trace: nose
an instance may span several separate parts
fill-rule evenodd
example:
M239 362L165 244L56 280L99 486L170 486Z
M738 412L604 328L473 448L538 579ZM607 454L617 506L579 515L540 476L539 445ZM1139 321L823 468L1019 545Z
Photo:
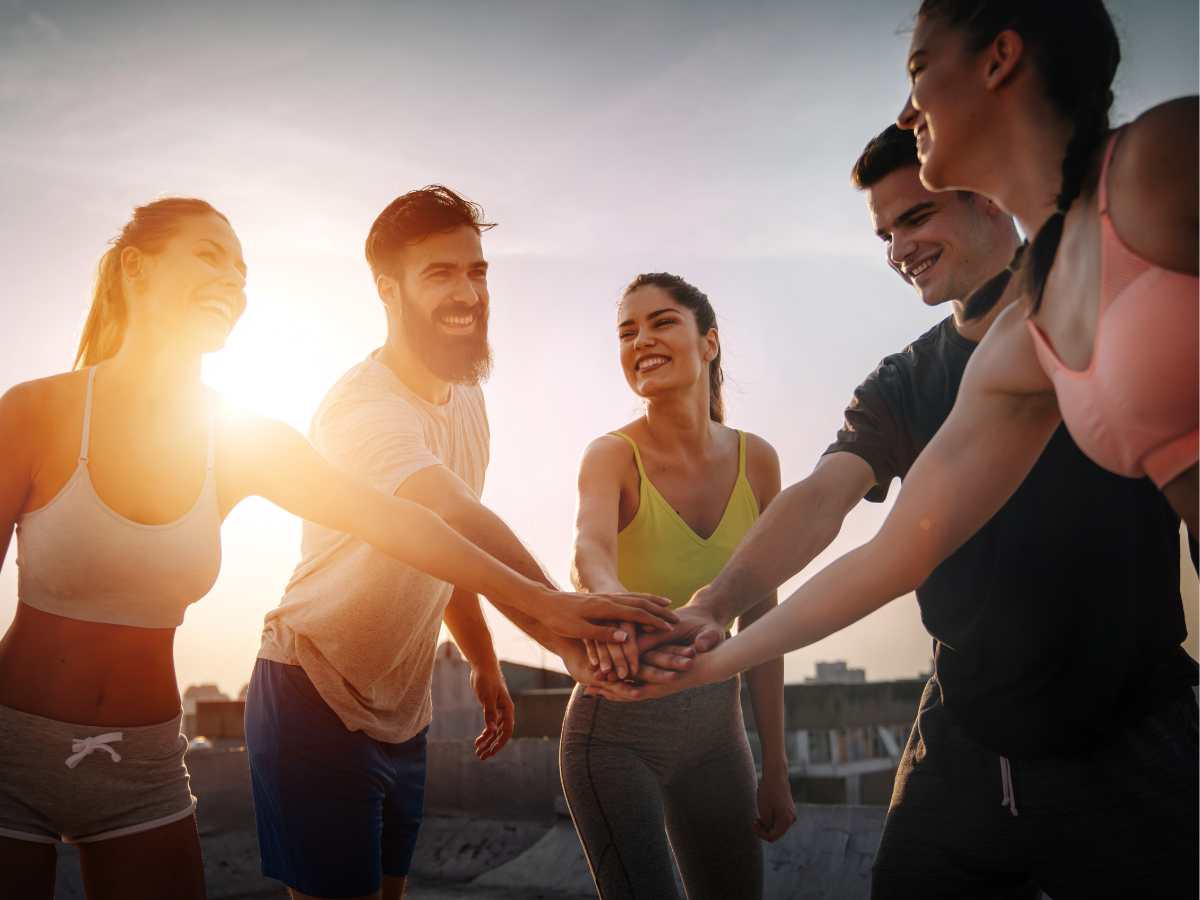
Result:
M916 242L906 237L893 235L893 239L888 246L888 254L889 262L895 269L899 270L903 264L912 254L916 246Z
M899 128L903 130L915 130L919 113L913 103L911 91L900 113L897 118L896 123Z
M635 337L633 345L635 350L654 344L653 335L645 329L639 328Z

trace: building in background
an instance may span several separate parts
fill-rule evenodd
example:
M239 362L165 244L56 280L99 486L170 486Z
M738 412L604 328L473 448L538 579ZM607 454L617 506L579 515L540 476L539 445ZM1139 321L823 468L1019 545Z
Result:
M850 669L845 661L838 660L830 662L816 662L815 667L816 673L814 677L805 678L805 684L859 684L866 683L866 676L865 669L858 668Z

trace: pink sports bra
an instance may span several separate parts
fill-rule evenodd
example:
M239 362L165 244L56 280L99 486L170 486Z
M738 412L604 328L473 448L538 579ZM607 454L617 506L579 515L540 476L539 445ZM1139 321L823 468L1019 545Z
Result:
M1117 235L1108 213L1106 182L1108 168L1120 131L1109 138L1099 179L1099 202L1101 247L1100 307L1090 365L1083 371L1068 369L1032 319L1026 319L1040 363L1054 386L1063 420L1078 446L1097 464L1122 476L1137 477L1148 475L1160 488L1197 462L1200 451L1198 428L1200 329L1200 302L1197 277L1157 267L1132 251Z
M17 523L18 600L39 610L77 620L150 628L171 628L182 624L186 607L205 595L212 587L221 565L220 520L213 470L213 426L210 418L205 479L199 497L188 513L171 523L149 526L125 518L108 506L95 492L87 466L93 386L96 367L89 369L78 465L69 480L47 504L22 516Z

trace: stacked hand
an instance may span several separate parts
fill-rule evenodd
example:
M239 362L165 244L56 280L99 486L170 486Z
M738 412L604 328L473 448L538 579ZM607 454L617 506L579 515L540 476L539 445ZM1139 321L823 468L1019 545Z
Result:
M620 623L614 629L637 635L636 639L616 644L584 640L589 672L570 672L592 694L618 700L635 700L663 696L703 683L704 662L697 656L715 648L724 638L724 629L706 609L689 605L676 610L676 621L671 627L635 632L633 623Z

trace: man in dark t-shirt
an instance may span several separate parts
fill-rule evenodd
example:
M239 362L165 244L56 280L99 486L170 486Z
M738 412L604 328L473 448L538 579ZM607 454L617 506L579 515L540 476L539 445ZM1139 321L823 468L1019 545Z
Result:
M1109 474L1087 459L1060 426L1022 487L978 533L942 563L916 591L924 625L933 637L934 668L903 756L873 873L873 898L1035 898L1040 888L1057 900L1075 897L1196 896L1197 818L1195 663L1180 647L1186 635L1179 588L1179 521L1152 483ZM921 185L913 135L891 126L870 143L854 167L853 182L866 193L874 230L887 246L888 263L930 306L949 302L953 314L900 352L888 356L855 391L843 427L810 476L778 495L719 576L683 609L684 633L703 638L803 568L835 537L844 517L860 499L882 502L894 477L902 479L952 409L968 359L1010 296L977 319L966 319L963 300L1010 261L1020 240L1010 218L987 199L967 192L930 193Z

